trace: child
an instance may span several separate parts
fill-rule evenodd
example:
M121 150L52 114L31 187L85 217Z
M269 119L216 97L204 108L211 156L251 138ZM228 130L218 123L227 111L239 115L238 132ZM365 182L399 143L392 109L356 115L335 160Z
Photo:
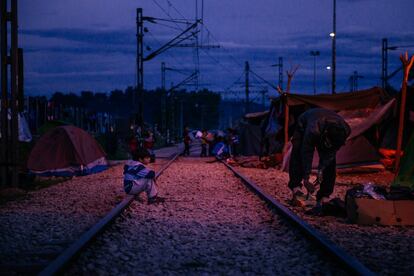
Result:
M150 162L150 154L145 148L139 148L132 153L132 160L128 160L124 167L124 189L127 194L133 195L137 195L144 191L147 192L148 204L161 203L165 201L164 198L157 196L157 188L155 182L155 172L146 168L145 165Z
M189 135L189 129L186 127L184 130L183 137L184 147L184 151L182 155L185 156L189 156L190 154L190 147L191 139Z

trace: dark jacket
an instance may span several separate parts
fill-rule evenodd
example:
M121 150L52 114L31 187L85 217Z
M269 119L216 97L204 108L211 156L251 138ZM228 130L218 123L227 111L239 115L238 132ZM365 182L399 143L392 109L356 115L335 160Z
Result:
M323 135L328 128L328 127L333 126L344 129L344 140L350 135L351 131L350 127L340 115L330 110L319 108L314 108L303 113L298 119L298 123L296 129L298 131L302 134L302 163L304 171L304 176L309 176L312 168L312 161L315 147L317 148L320 160L318 168L322 170L330 164L335 158L336 153L339 148L334 148L328 149L323 146Z

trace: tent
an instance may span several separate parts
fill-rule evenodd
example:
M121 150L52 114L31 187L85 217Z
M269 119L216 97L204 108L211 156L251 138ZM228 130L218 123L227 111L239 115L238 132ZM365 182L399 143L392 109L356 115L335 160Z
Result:
M256 113L252 113L246 114L242 120L237 124L236 130L239 135L239 144L240 142L239 148L240 154L247 156L254 155L260 155L261 151L262 130L262 123L265 119L268 113L269 112L260 112Z
M351 127L351 134L348 138L346 144L337 152L337 164L340 166L350 166L366 164L378 162L380 158L378 151L382 136L382 131L381 127L387 119L391 117L393 108L395 105L395 99L391 99L382 89L375 87L370 89L354 92L331 95L316 95L316 96L292 94L284 94L281 100L289 106L289 136L293 131L296 118L307 109L315 107L320 107L336 111L343 117ZM284 169L287 169L288 162L290 154L285 154ZM316 168L318 161L316 150L313 165Z
M282 127L277 120L277 114L275 108L269 111L249 113L244 116L243 120L239 122L236 129L239 134L240 146L240 153L245 156L250 156L254 155L261 156L275 153L281 150L282 144L277 138L276 136Z
M77 127L68 125L66 126L60 126L53 129L44 134L35 145L28 158L27 167L31 173L44 176L62 176L85 175L99 172L105 170L108 166L104 151L94 138L85 131Z

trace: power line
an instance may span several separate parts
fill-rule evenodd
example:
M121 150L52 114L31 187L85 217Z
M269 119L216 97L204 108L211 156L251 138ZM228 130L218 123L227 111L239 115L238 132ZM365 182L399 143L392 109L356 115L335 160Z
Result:
M156 1L158 0L152 0L168 17L172 20L173 20L173 19L169 13ZM175 23L177 26L179 28L183 30L180 25L177 25L179 24L175 22Z
M244 76L244 72L242 72L242 73L237 80L233 82L230 86L225 89L224 92L229 91L230 91L230 87L231 89L234 85L239 83L240 79Z
M225 66L218 60L212 56L202 47L200 47L207 56L224 69L228 72L232 74L235 72L231 70L232 69L229 69ZM169 13L156 1L158 0L153 0L153 1L164 13L167 16L172 20L173 19ZM184 20L189 21L186 17L181 14L169 0L167 0L168 3ZM218 42L218 40L213 36L211 32L206 26L203 22L201 22L203 27L211 34L212 38ZM233 55L229 54L229 55L238 66L241 66L234 57ZM176 23L175 24L182 30L184 29ZM223 48L226 52L228 52L227 50Z
M235 63L237 65L241 67L245 66L232 55L230 53L229 55L231 58ZM214 40L218 43L220 43L215 37L212 33L204 23L203 21L202 23L203 25L209 33ZM224 47L221 48L228 53L228 50Z
M201 21L202 26L203 26L217 43L219 43L219 41L213 36L211 32L204 23L205 22ZM169 0L167 0L167 1L171 7L175 10L181 15L183 19L189 21L186 17L181 14ZM211 58L217 63L221 63L216 59L211 57L206 51L206 50L201 47L202 50ZM236 59L230 54L229 56L234 59L235 63L239 66L244 66L240 63L238 63ZM170 15L166 13L168 17L169 15L170 19L172 17ZM152 0L155 1L156 3L156 0ZM227 50L223 48L225 47L222 48L225 50ZM203 7L202 7L203 9L205 8ZM162 10L166 11L163 9L162 9ZM225 65L220 65L223 66ZM228 71L227 68L226 70Z
M181 13L181 12L178 11L172 3L168 0L166 0L171 7L184 19L187 20Z
M270 82L263 78L259 75L250 69L250 72L258 78L267 84L271 87L277 90L277 87L275 86Z
M168 28L180 31L183 30L177 27L172 26L165 24L161 23L157 23L157 25L163 26Z
M167 55L168 55L172 58L179 64L180 62L170 51L166 51ZM151 32L148 32L149 35L152 36L155 41L160 44L160 46L164 44L165 43L163 43L156 38Z

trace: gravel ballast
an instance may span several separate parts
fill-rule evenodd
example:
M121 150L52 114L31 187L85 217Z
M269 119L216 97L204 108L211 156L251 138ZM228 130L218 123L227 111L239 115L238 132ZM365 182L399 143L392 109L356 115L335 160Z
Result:
M175 163L160 178L158 182L161 195L167 197L167 203L157 206L147 205L143 195L117 223L111 233L105 234L91 250L79 260L70 272L75 273L89 274L95 271L102 274L115 274L125 272L130 274L175 273L219 273L311 274L332 273L336 272L326 260L291 227L270 214L262 203L235 178L231 172L220 163L205 163L212 159L191 158L180 158L179 164ZM75 178L41 190L30 192L23 198L0 205L0 272L8 271L11 275L10 267L17 266L17 271L28 271L42 267L99 220L125 197L122 185L122 162L101 173ZM317 217L305 215L302 209L289 206L290 192L287 186L288 174L274 169L257 169L237 168L244 174L254 181L268 193L279 200L372 270L382 275L410 275L414 269L413 259L414 255L414 227L362 226L347 223L345 219L330 217ZM391 182L393 175L387 172L380 173L339 175L333 196L343 198L347 189L358 183L372 182L386 186ZM150 167L158 170L170 155L169 150Z
M82 234L95 224L122 200L126 196L123 187L123 160L105 171L95 174L73 178L64 182L36 191L30 191L23 198L0 205L0 274L4 272L10 273L17 272L32 272L41 269ZM168 161L167 157L178 150L174 147L158 151L159 158L156 163L150 165L152 169L157 170Z
M155 275L168 274L273 274L317 274L326 273L331 274L340 272L336 263L329 259L312 244L307 241L301 233L284 220L272 214L262 202L239 181L229 170L219 163L205 163L206 159L192 158L182 158L172 164L157 181L161 196L166 197L166 203L154 206L146 204L145 196L141 195L139 200L135 201L129 210L84 253L68 272L70 274L137 274Z
M388 226L365 226L349 223L343 218L338 218L329 216L323 217L317 217L304 214L304 210L300 208L290 206L291 193L287 186L289 177L287 173L274 169L269 169L265 170L261 169L243 168L237 167L239 171L258 184L267 193L274 197L292 210L303 219L319 230L324 233L334 242L345 249L348 253L354 256L370 269L375 272L384 275L411 275L414 269L414 227ZM337 183L331 198L340 197L343 201L347 190L353 187L357 184L362 184L370 182L384 186L388 186L391 182L394 175L387 171L382 172L362 174L339 174L337 178Z

